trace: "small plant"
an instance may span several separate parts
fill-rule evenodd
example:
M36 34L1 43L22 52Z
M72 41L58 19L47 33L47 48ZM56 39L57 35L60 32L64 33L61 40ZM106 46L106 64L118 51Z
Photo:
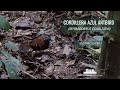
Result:
M18 73L20 70L20 61L14 57L9 53L7 53L9 52L0 47L0 70L4 69L4 72L5 70L7 74L10 79L16 79L20 78L18 77ZM9 31L10 27L10 25L8 21L2 16L0 16L0 29L1 27L0 31L1 30ZM5 47L6 47L14 51L17 51L18 49L17 45L16 44L11 42L12 41L7 41L9 42L5 43Z
M6 31L9 31L10 27L10 25L8 21L2 16L0 16L0 28Z

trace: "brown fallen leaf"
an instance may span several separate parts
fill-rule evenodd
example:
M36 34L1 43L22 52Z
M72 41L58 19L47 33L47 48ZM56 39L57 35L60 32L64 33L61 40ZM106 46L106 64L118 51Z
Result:
M64 54L68 56L70 54L71 50L71 49L69 45L65 45L63 52L63 54Z
M77 15L80 15L84 12L82 11L75 11L73 12Z
M27 35L31 35L32 33L33 32L28 30L22 31L24 30L18 30L16 36L15 34L14 38L23 36Z
M72 61L67 61L66 63L67 67L74 64L75 62L75 60L70 60Z
M14 22L14 27L17 29L30 29L34 24L34 22L30 21L30 18L20 18Z
M46 75L48 75L48 76L52 74L54 69L54 65L53 64L49 64L51 65L45 70Z
M42 14L45 15L47 14L47 11L41 11Z
M56 65L62 66L64 64L62 60L58 60L60 61L55 61L57 62L53 65L58 66Z
M45 62L47 59L48 61L50 57L47 55L42 55L42 57L40 58L42 58L41 62Z
M8 75L6 75L5 73L1 75L1 79L8 79Z
M26 43L21 43L19 46L19 51L22 52L26 53L32 50L32 49L29 45L29 43L25 42Z

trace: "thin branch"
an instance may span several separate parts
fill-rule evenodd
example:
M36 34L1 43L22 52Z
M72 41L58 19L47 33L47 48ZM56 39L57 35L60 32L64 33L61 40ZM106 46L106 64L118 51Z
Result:
M37 72L40 67L40 63L38 67L37 67L32 75L33 75Z
M52 79L45 74L41 74L44 76L48 78L48 79Z
M21 70L22 72L23 73L29 76L34 79L38 79L36 77L30 74L23 70Z

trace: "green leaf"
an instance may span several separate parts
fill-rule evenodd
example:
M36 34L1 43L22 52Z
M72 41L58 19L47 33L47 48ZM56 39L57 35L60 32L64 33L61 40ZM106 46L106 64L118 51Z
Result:
M12 55L7 52L3 50L1 51L0 52L8 59L10 58L8 57L12 57L10 56Z
M14 51L18 51L19 50L18 46L14 43L10 41L9 40L6 44L5 42L5 47L6 47L13 50Z
M4 29L5 31L9 31L10 27L10 25L8 21L2 16L0 16L0 28Z
M79 43L79 41L75 40L74 42L75 48L82 48L82 47Z
M17 79L18 78L18 74L17 74L20 70L20 65L21 67L20 62L19 60L15 58L10 54L6 51L2 50L3 51L0 51L6 58L6 60L2 60L3 64L4 62L5 68L6 70L10 79Z
M3 62L5 66L5 68L7 72L10 79L17 79L18 77L18 75L17 75L19 71L19 66L16 62L9 60L4 60Z
M0 70L3 64L0 60Z
M3 51L0 51L6 58L8 60L10 60L18 64L19 65L20 65L20 61L19 60L15 58L10 54L6 51L2 50Z

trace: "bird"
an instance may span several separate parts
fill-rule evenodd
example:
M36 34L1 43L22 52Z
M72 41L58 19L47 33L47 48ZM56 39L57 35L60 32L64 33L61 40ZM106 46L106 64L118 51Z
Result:
M51 38L48 36L38 36L37 38L33 39L30 43L30 47L34 50L44 50L49 48Z
M40 50L44 50L49 48L51 38L49 37L51 36L38 36L34 38L29 42L20 43L22 44L19 46L19 50L23 52L26 52L30 50L31 49L34 51Z

